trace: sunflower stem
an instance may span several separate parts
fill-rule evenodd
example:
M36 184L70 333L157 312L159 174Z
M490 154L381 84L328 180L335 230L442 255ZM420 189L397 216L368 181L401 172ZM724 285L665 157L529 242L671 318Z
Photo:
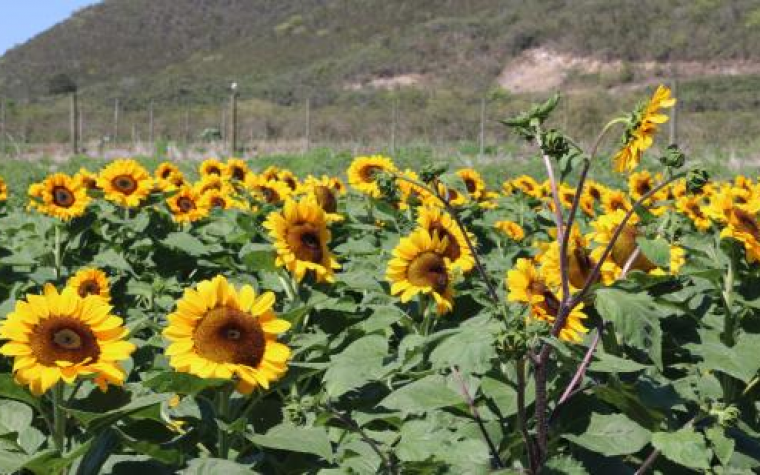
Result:
M227 386L215 394L215 406L217 422L218 444L218 457L222 459L228 459L230 445L229 434L227 430L223 427L221 423L229 423L229 402L231 394L230 390L231 386Z
M61 275L61 233L60 224L56 223L54 226L54 244L53 253L54 261L55 275L56 279L59 279Z
M53 386L52 391L53 426L53 442L57 451L62 454L65 450L66 434L66 418L63 405L64 393L64 387L62 382L59 382Z

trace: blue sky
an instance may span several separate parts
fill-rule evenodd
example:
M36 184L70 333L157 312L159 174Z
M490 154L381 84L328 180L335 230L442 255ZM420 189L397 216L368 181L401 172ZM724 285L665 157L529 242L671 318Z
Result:
M74 12L84 6L98 3L98 0L0 0L0 56L13 46L21 44L52 26L67 18Z

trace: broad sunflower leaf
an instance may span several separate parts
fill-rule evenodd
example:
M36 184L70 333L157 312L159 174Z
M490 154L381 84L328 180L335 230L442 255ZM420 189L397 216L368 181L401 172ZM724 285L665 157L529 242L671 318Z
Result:
M382 377L387 372L383 365L388 349L387 339L383 336L377 335L368 335L353 342L340 353L332 358L331 363L324 376L325 387L328 394L332 397L338 397L351 390Z
M216 475L222 473L225 475L251 475L259 472L254 471L251 467L228 460L215 458L197 458L192 460L188 463L188 467L178 473L185 475Z
M646 446L650 439L650 432L621 414L606 415L593 413L589 425L584 433L579 435L571 434L565 434L563 437L580 446L608 457L636 453Z
M148 380L143 383L146 387L160 393L175 393L185 395L196 395L206 389L210 388L219 387L230 382L226 380L203 378L187 373L173 372L166 372Z
M379 404L389 409L410 413L424 412L455 405L465 403L464 397L448 387L445 377L438 375L430 375L396 390L382 400Z
M333 454L332 447L327 432L324 428L316 427L300 427L285 423L272 428L265 434L253 434L245 436L251 441L259 446L288 451L313 454L318 456L329 462L333 461Z
M661 238L649 239L639 238L637 242L644 256L657 266L666 269L670 267L670 245L666 240Z
M496 355L494 344L495 333L488 331L489 327L463 327L461 331L444 339L430 354L430 361L435 369L448 368L452 366L458 366L463 372L479 374L487 372L492 367L491 361Z
M740 335L736 344L731 348L716 339L705 341L699 344L690 344L686 346L692 353L702 358L701 366L709 370L718 370L747 383L760 371L760 358L757 358L757 351L760 346L760 334L745 334Z
M172 232L162 241L162 244L170 248L178 250L192 256L203 256L208 254L208 249L197 237L185 232Z
M597 358L589 367L589 371L593 372L610 373L623 373L638 372L649 367L633 361L604 353L597 353L596 358Z
M661 452L663 456L676 463L690 468L699 469L710 469L711 452L706 445L705 439L702 434L698 433L691 429L683 429L676 432L659 432L652 434L652 445Z

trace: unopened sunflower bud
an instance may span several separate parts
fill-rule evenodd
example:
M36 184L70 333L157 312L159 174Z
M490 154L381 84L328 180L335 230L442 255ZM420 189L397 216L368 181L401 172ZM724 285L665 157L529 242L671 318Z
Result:
M569 149L569 144L566 138L557 130L552 129L543 133L542 132L541 141L543 152L552 157L559 158L568 153Z
M376 182L380 191L385 199L391 202L398 202L400 194L398 188L395 177L387 173L379 173L376 177Z
M700 192L704 186L708 183L709 179L709 175L707 171L703 169L694 169L689 171L686 177L686 181L687 191L692 194Z
M448 171L448 164L442 163L436 163L432 164L425 165L422 169L420 173L420 179L425 183L429 183L437 179L442 175Z
M660 158L660 162L664 165L670 168L681 168L685 164L686 158L685 154L679 149L677 145L673 144L667 147L667 149L665 154Z

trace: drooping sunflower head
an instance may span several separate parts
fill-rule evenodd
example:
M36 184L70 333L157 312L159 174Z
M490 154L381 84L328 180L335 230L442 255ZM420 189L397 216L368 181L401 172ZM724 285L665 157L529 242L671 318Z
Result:
M447 243L447 238L441 238L436 232L432 234L424 228L419 228L408 236L403 238L393 252L393 257L387 267L386 278L391 284L391 294L400 296L401 302L407 302L418 294L430 295L434 298L438 315L447 313L453 309L453 277L450 261L445 254Z
M354 159L347 171L348 179L351 186L358 191L376 198L381 197L381 192L376 181L379 174L384 172L393 173L397 171L396 167L393 163L390 158L378 155L373 156L359 157Z
M67 286L75 290L78 295L82 298L92 295L100 297L107 301L110 301L110 290L109 281L106 275L102 270L94 268L82 268L67 281Z
M742 207L734 206L728 213L728 219L725 227L720 234L721 238L729 237L738 240L744 245L748 262L752 263L760 261L760 223L756 213L752 213Z
M427 230L432 235L437 234L438 237L446 241L446 245L443 251L444 256L450 260L452 268L457 268L466 273L473 269L475 263L474 258L466 239L462 231L456 223L449 213L437 207L427 206L423 206L419 208L417 223L420 227ZM468 237L473 246L477 245L477 241L474 235L470 233Z
M133 207L139 206L142 201L146 199L153 189L153 181L146 169L135 160L127 159L120 159L111 163L100 172L97 185L104 191L105 198L122 206Z
M579 289L583 288L587 280L591 275L596 264L589 247L588 241L580 232L577 226L573 226L568 243L568 261L569 282L572 289ZM551 288L559 288L561 284L560 247L556 240L546 246L540 257L541 273Z
M400 192L400 198L399 209L406 209L411 206L417 206L422 202L427 191L409 180L419 181L419 177L417 173L410 169L406 169L395 182Z
M31 186L29 193L32 200L29 204L40 212L57 218L66 221L83 215L91 199L87 194L87 190L80 180L71 177L62 173L57 173L48 177L38 186Z
M258 296L251 285L244 285L238 289L221 276L200 282L195 288L185 289L184 296L178 301L175 312L168 316L168 325L162 333L171 342L166 351L172 365L177 371L190 373L203 378L231 379L237 383L237 390L245 395L259 387L266 389L287 371L287 362L290 357L290 348L277 341L277 336L290 328L290 324L284 320L278 319L273 310L275 296L270 291Z
M187 187L183 187L176 193L166 199L167 204L172 214L174 221L180 223L197 221L208 216L209 209L201 204L201 195L196 192L193 188Z
M204 194L210 190L222 191L226 184L220 176L216 175L206 175L194 183L193 186L194 190L200 195Z
M201 177L203 177L211 175L215 175L221 177L225 174L225 166L222 162L215 158L208 158L201 163L199 167L199 173Z
M614 167L617 172L633 171L639 163L644 152L652 146L654 136L660 124L667 122L668 116L662 113L661 109L672 107L676 104L676 99L671 97L671 91L666 87L660 85L655 92L649 102L637 110L623 138L623 147L613 159Z
M250 172L247 164L244 160L236 158L229 158L224 168L224 177L228 180L232 180L244 183L248 174Z
M161 181L168 181L173 174L181 173L178 167L174 164L170 162L163 162L159 164L154 173L156 180Z
M266 181L276 180L278 175L280 171L279 167L273 165L269 165L261 174L261 178Z
M110 314L111 308L103 298L92 295L83 298L72 288L67 288L59 294L53 286L46 285L44 295L27 295L27 299L18 301L14 311L0 324L0 338L8 340L0 349L0 354L14 357L13 375L19 384L29 386L32 393L39 396L60 381L71 384L79 377L94 377L94 382L104 391L109 384L122 385L126 375L119 362L128 358L135 349L134 345L124 340L128 332L121 319Z
M274 242L277 253L276 265L285 267L300 282L309 273L313 274L317 282L334 282L334 270L340 267L328 246L331 236L330 232L327 227L326 215L322 208L312 200L304 199L300 201L288 200L281 211L274 211L269 214L264 224Z

